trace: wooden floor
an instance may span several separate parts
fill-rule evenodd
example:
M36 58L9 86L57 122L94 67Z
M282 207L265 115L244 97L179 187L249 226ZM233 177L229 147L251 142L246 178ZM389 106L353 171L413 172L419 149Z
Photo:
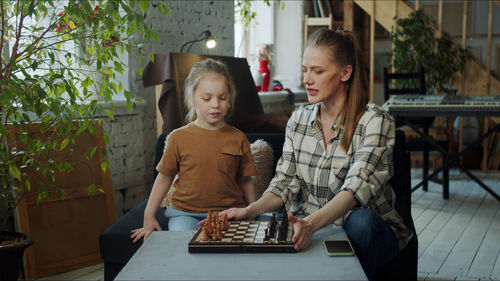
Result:
M418 280L500 280L500 203L469 178L455 171L450 171L450 200L442 200L442 189L440 185L430 182L429 191L425 192L420 189L412 193L412 212L419 240ZM39 280L103 280L104 276L103 263L69 272L47 277ZM500 174L476 174L489 186L500 195ZM412 175L414 183L418 182L419 170L413 170Z
M82 268L67 272L38 279L36 280L68 280L66 281L73 280L104 280L104 264L100 264L94 265Z
M500 203L476 183L463 174L459 174L455 171L450 171L450 200L442 200L442 186L434 183L430 184L428 193L419 189L412 194L412 213L419 241L419 251L418 272L419 280L500 280ZM500 174L476 174L494 191L500 195ZM412 178L416 178L415 170L412 174Z

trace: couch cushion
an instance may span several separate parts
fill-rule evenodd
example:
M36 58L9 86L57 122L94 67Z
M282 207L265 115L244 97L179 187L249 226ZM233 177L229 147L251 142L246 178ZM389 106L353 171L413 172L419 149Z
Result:
M251 144L251 148L252 154L255 164L256 174L253 178L254 185L255 189L255 198L257 199L261 197L262 193L266 190L271 179L273 173L273 169L274 157L273 150L269 144L265 141L261 139L258 139Z

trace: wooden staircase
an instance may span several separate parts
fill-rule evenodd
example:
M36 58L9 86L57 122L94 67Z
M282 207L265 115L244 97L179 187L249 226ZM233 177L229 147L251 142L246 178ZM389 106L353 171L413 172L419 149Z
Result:
M394 17L404 18L414 11L414 8L402 0L386 1L376 1L354 0L355 5L356 4L369 15L372 16L372 2L375 6L375 21L378 23L390 32L395 23ZM467 64L465 75L465 94L470 95L484 94L487 93L486 87L488 74L490 77L490 89L489 93L500 93L500 80L494 75L489 72L484 65L483 65L474 58ZM458 89L460 89L460 82L461 78L459 77L456 81L454 86Z
M486 67L479 62L475 57L467 64L465 70L465 80L460 73L454 84L455 89L462 89L463 86L462 94L469 95L494 94L500 94L500 81L497 76L493 75L489 69L489 65ZM406 18L414 11L413 7L403 0L378 1L354 0L352 1L371 17L374 11L375 16L373 20L381 25L385 29L390 32L395 24L395 18ZM497 164L488 163L488 155L493 148L492 146L493 140L490 136L489 140L483 141L483 154L481 167L483 171L490 169L497 170ZM490 117L484 119L483 133L486 133L489 126L487 121L491 120L494 125L500 123L500 117ZM496 157L490 161L496 163L500 161L500 151L491 151ZM458 146L460 151L462 148L462 136L460 136ZM495 0L495 5L500 5L500 1ZM444 130L450 133L451 127ZM448 122L450 126L453 121ZM462 129L463 123L460 126ZM462 86L462 79L464 81ZM440 121L442 124L444 121Z

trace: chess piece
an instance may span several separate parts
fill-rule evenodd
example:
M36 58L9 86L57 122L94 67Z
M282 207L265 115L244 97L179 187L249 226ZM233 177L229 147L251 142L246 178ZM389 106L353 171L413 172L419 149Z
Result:
M287 213L285 209L283 209L282 212L282 221L287 223L288 225L288 217Z
M209 236L208 231L206 225L206 223L202 228L202 241L208 241L210 239Z
M212 215L210 211L209 211L207 215L207 219L206 219L204 224L206 227L206 229L208 237L211 237L213 230L211 220Z
M216 234L217 240L220 240L222 237L221 229L219 224L217 224L216 230Z
M289 230L288 229L289 222L288 220L288 216L285 209L283 209L282 214L282 218L281 222L283 229Z
M280 241L282 241L286 240L286 238L288 230L288 225L286 223L282 221L279 225L278 230L278 238L276 238Z
M222 230L224 230L224 231L228 229L228 219L227 214L226 212L223 216L222 223Z
M214 224L216 228L219 227L220 223L219 215L220 214L216 213L214 215Z
M212 227L213 231L215 231L217 223L216 222L218 216L216 212L213 212L212 215Z
M274 238L275 237L276 227L277 222L276 221L276 217L274 213L273 212L271 219L271 220L268 227L269 229L269 236L270 238Z

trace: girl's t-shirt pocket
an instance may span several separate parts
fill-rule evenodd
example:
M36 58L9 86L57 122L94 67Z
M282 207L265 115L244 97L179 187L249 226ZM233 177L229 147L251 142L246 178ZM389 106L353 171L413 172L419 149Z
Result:
M234 147L226 146L221 149L219 156L218 163L218 167L220 171L228 174L235 175L237 174L240 159L243 153L242 152L240 148Z

